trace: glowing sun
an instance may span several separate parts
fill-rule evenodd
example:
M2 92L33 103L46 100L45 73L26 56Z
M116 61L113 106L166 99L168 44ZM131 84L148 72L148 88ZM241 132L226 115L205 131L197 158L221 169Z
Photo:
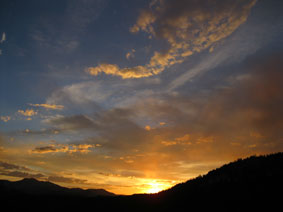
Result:
M158 182L154 180L152 181L147 183L147 187L145 191L147 193L154 194L152 193L157 193L168 188L169 187L171 186L166 183L164 183Z

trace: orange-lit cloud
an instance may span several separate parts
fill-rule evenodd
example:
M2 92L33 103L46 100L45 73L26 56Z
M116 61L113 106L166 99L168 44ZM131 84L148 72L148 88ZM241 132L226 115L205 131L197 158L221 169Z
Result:
M56 153L60 152L67 153L77 153L75 152L82 153L87 153L91 151L90 148L100 147L99 146L101 145L85 144L51 144L47 146L37 147L35 148L30 152L35 153L43 154L50 153Z
M0 119L1 120L4 122L9 122L7 121L11 120L11 117L9 116L1 116Z
M97 76L100 73L122 77L123 79L130 78L138 78L147 77L159 74L169 67L177 63L182 63L186 57L209 48L211 52L214 44L230 35L242 24L246 21L251 9L255 4L256 0L237 1L231 0L224 1L212 0L214 1L206 0L201 2L196 2L192 0L183 0L178 2L170 0L152 2L150 8L142 11L133 27L129 28L132 33L136 33L140 31L145 31L152 37L166 40L169 44L169 48L163 52L155 52L147 64L133 67L120 68L118 65L105 63L94 67L89 67L86 71L91 75ZM213 6L217 3L217 7Z
M37 115L38 112L33 110L34 109L26 109L25 111L23 110L18 110L18 113L24 116L32 116Z
M29 105L37 107L42 107L46 109L59 110L65 109L64 108L64 106L62 105L48 104L29 104Z
M134 26L130 28L130 30L132 33L136 33L140 31L141 30L151 33L155 32L154 31L153 27L150 25L155 22L156 18L155 13L154 15L153 11L147 10L143 10L140 14L138 19L137 20L135 25Z
M132 51L127 52L126 57L125 55L126 59L131 60L129 59L136 57L134 56L135 50L135 49L130 50Z
M179 145L190 145L193 143L191 142L190 141L190 135L188 134L183 135L185 136L178 137L173 140L165 140L161 141L161 145L162 144L166 146Z
M88 68L86 71L88 73L95 76L102 72L108 75L120 76L121 77L124 79L129 78L137 78L148 77L153 75L153 73L145 67L143 66L138 66L131 68L119 68L118 65L108 64L100 64L99 66L93 67Z
M145 128L145 130L150 131L151 129L152 128L148 125L146 125Z

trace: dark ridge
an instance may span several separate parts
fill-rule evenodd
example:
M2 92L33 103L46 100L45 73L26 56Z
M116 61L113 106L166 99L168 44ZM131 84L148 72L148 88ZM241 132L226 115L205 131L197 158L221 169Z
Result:
M110 210L133 211L223 211L235 212L233 211L276 211L281 208L283 185L283 153L278 153L274 154L261 156L253 156L246 159L240 159L211 171L207 174L177 185L169 189L156 194L139 194L128 196L99 196L85 195L91 190L69 189L47 182L42 182L32 179L26 179L16 182L0 181L0 197L3 202L2 207L9 206L9 211L17 211L21 210L34 211L85 211L89 210L93 211ZM63 189L74 192L75 193L60 193ZM49 188L49 193L42 191ZM24 189L30 189L29 193Z
M12 182L5 180L0 180L0 188L2 192L5 191L7 196L26 195L34 195L39 196L37 195L52 196L62 196L67 197L71 196L76 197L85 197L108 196L115 196L115 194L107 191L103 189L88 189L86 190L78 188L66 188L50 182L46 181L40 181L33 178L25 178L19 181Z

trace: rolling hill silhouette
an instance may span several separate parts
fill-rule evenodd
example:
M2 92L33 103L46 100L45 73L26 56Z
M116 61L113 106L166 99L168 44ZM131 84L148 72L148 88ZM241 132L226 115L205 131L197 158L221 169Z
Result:
M68 188L62 187L56 184L46 181L39 181L33 178L26 178L20 181L12 182L5 180L0 180L0 186L1 192L3 192L10 196L21 195L33 195L56 196L73 197L77 196L81 197L85 197L108 196L115 196L115 194L107 191L103 189L89 189L85 190L78 188Z
M16 182L0 181L0 197L3 203L2 206L7 205L10 211L86 211L108 210L135 211L206 211L210 210L215 211L272 211L281 206L283 187L283 152L270 155L262 156L253 156L246 159L240 159L211 171L207 174L177 185L167 190L154 194L137 194L129 196L112 196L114 195L103 190L102 195L93 195L91 191L79 189L69 189L47 182L42 182L32 179L26 179Z

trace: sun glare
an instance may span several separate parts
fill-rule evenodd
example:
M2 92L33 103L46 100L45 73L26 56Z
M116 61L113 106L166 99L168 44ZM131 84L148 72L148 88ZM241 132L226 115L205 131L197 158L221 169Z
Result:
M148 183L147 184L147 189L146 187L145 193L154 194L152 193L157 193L170 187L170 186L172 186L167 183L159 182L155 180L152 181Z

